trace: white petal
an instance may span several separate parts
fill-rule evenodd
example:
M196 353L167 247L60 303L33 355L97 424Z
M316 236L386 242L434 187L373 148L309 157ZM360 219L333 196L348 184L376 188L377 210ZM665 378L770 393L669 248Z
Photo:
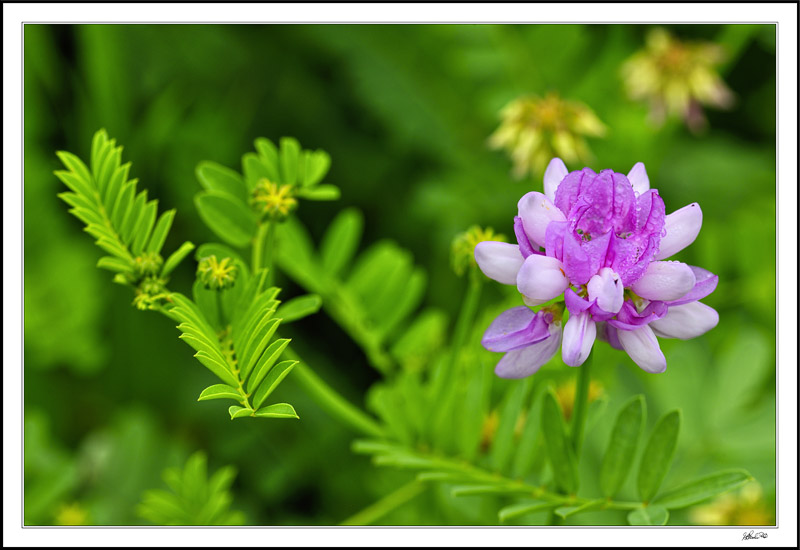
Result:
M593 300L597 299L597 305L606 312L613 313L618 313L624 303L624 288L619 276L610 268L605 267L590 279L587 286L589 300Z
M567 168L564 163L560 158L556 157L551 160L546 169L544 175L544 188L545 194L551 201L555 202L555 194L558 186L563 179L568 173Z
M660 373L666 371L666 359L661 351L656 337L652 330L646 325L638 329L632 331L622 330L617 331L619 340L623 348L637 365L644 370L650 373Z
M478 243L475 247L474 253L477 264L483 273L490 278L504 284L516 284L517 275L523 263L524 259L519 250L519 246L501 242L489 241L484 241Z
M653 329L657 336L670 338L689 339L697 337L714 328L719 323L719 314L712 308L699 302L693 302L683 305L669 307L667 315L662 319L653 321L649 324Z
M661 239L659 252L654 258L658 260L668 258L690 245L696 238L702 226L702 212L698 203L692 203L666 216L665 221L665 225L666 235Z
M562 349L562 358L565 364L575 367L582 365L588 357L591 351L596 335L596 325L587 311L576 315L571 315L564 327Z
M694 287L696 280L694 273L688 265L681 262L669 261L656 261L650 263L644 275L630 287L638 295L649 300L667 301L679 299L690 291Z
M649 178L646 172L644 164L641 162L637 162L632 168L628 174L627 177L631 184L637 196L641 195L649 190L650 188Z
M533 243L543 248L545 247L545 237L547 227L551 221L556 221L561 222L567 219L558 207L547 197L543 194L538 192L529 192L522 197L518 203L518 213L522 220L525 231L527 235Z
M526 298L525 303L529 305L536 305L544 303L560 295L567 289L569 282L564 272L562 263L557 258L534 254L526 258L517 276L517 287L521 294Z
M502 378L517 379L532 375L543 365L555 355L561 342L561 328L560 323L552 323L549 328L551 336L542 341L527 347L512 351L506 353L498 363L495 369L495 374Z

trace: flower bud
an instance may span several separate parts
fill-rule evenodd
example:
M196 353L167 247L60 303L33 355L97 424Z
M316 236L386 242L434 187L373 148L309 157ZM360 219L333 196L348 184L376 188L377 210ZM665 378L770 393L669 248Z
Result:
M197 273L197 277L206 288L214 290L221 290L232 287L236 281L237 269L231 258L227 257L218 262L216 255L211 255L200 260L198 266Z
M458 276L463 275L468 269L477 265L474 253L475 247L479 242L486 241L495 241L504 242L506 238L501 234L495 234L491 227L484 229L476 225L471 227L466 231L457 235L452 241L451 252L451 264L453 269Z
M278 185L263 177L254 188L249 202L260 215L266 215L273 219L280 220L284 219L296 208L298 204L293 192L293 186L289 184Z

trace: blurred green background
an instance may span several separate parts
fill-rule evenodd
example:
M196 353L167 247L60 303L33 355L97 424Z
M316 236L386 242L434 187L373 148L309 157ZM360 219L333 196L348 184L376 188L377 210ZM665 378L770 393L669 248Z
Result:
M646 375L622 353L598 345L594 372L610 402L609 413L588 436L586 447L602 454L612 417L623 400L637 391L647 394L649 426L664 411L681 406L685 416L676 462L667 478L679 481L716 468L745 467L763 487L765 506L774 519L775 469L775 26L668 25L679 38L716 41L729 53L719 72L737 97L732 110L707 110L709 130L693 135L676 119L658 128L648 122L647 107L626 98L619 67L642 46L649 26L563 25L25 25L24 30L25 523L139 524L135 508L145 490L162 486L161 470L182 464L193 450L205 450L212 470L231 463L240 471L233 488L234 504L252 524L287 525L336 524L397 487L407 475L373 468L366 457L351 453L352 432L333 421L287 377L278 394L295 405L301 421L231 422L215 402L197 404L196 397L212 377L194 361L169 320L130 307L131 295L94 266L101 254L55 194L64 189L51 172L59 166L54 150L67 150L86 157L93 132L102 126L125 147L124 158L161 208L179 209L167 247L216 240L194 211L195 165L206 158L240 170L240 158L256 137L296 136L306 148L324 148L334 159L328 180L343 189L340 202L302 203L298 214L317 241L339 209L351 205L365 212L365 245L387 237L411 251L430 278L425 301L455 319L467 284L450 270L450 241L474 223L511 235L517 199L528 190L541 190L541 174L514 181L506 153L487 149L487 137L499 126L499 109L520 95L553 92L588 105L608 128L605 138L589 139L594 169L611 168L624 173L641 160L670 211L698 201L705 215L700 237L678 258L719 274L719 287L705 302L720 311L719 327L693 341L661 340L670 367L665 375ZM366 391L379 378L356 345L322 312L295 325L296 341L321 376L355 403L364 404ZM471 498L458 502L434 488L382 519L388 524L483 524L496 522L496 509L469 511ZM486 284L476 333L478 337L505 295L499 284ZM187 292L193 278L193 262L184 262L173 277L172 288ZM560 380L575 376L571 370L555 366L548 375ZM301 291L288 280L279 279L289 297Z

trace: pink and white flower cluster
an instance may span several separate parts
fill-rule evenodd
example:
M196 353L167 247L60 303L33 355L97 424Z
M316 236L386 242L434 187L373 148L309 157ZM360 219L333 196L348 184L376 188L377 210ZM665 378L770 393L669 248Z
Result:
M718 312L699 301L715 290L719 277L701 268L666 260L695 241L702 224L702 211L695 202L666 216L664 203L657 190L651 189L644 165L638 162L626 176L608 169L595 174L590 168L569 172L561 159L553 158L544 174L544 193L529 192L520 199L514 225L518 245L486 240L475 245L475 258L483 274L501 283L516 285L526 305L510 309L495 318L481 341L488 350L505 353L494 371L503 378L521 378L533 374L561 348L564 363L579 367L587 358L597 337L626 352L646 372L657 373L666 371L666 361L656 337L688 339L699 336L718 325ZM562 331L564 308L570 313ZM529 308L552 302L535 312Z

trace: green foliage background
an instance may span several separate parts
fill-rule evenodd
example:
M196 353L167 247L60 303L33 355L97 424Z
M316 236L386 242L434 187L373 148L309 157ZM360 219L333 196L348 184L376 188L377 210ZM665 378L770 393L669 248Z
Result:
M240 157L257 137L296 136L305 147L326 149L334 160L328 178L343 190L339 202L302 203L298 213L317 243L340 208L357 206L365 215L364 247L387 237L410 251L429 278L424 304L445 311L451 331L468 283L449 268L450 242L456 234L475 223L509 234L519 196L542 185L539 177L513 182L509 158L486 147L486 138L497 126L500 107L521 94L553 91L588 104L609 128L607 138L591 140L595 167L627 172L636 161L643 161L669 212L696 200L703 208L705 224L696 242L679 258L719 274L719 287L705 302L720 311L719 327L693 341L661 340L670 367L664 375L647 375L622 353L597 345L593 376L602 382L610 404L587 431L586 452L601 458L619 405L636 392L647 395L649 429L665 411L682 408L683 426L669 480L680 482L720 468L745 467L761 484L772 508L775 490L775 26L671 26L679 37L720 41L731 54L722 75L738 98L733 110L707 112L711 129L696 137L675 120L659 129L648 124L646 107L626 100L619 75L620 63L642 46L647 26L496 25L273 25L198 26L190 25L25 25L24 161L25 463L26 524L53 524L62 505L78 502L92 524L143 524L135 510L145 490L163 487L162 469L181 466L195 449L207 452L210 472L235 464L234 505L254 525L335 525L410 480L409 474L371 467L368 457L351 452L354 434L321 411L288 376L275 395L294 404L301 421L232 422L212 403L195 402L211 377L191 359L169 319L129 307L131 296L94 266L100 254L55 194L65 189L52 173L60 167L53 151L66 149L86 158L93 131L104 126L123 145L133 173L165 209L179 210L165 248L216 240L194 209L195 165L207 158L238 170ZM327 382L359 406L380 375L368 365L362 350L323 312L292 324L293 344ZM388 524L493 524L497 509L478 496L457 500L436 486L380 520ZM477 339L506 296L498 284L484 286L477 324L461 359L480 373L492 367L495 356L480 351ZM187 292L194 278L194 263L186 260L174 273L171 287ZM559 382L574 377L574 371L553 364L539 374ZM514 381L494 381L493 408ZM279 277L286 298L303 293L292 281Z

